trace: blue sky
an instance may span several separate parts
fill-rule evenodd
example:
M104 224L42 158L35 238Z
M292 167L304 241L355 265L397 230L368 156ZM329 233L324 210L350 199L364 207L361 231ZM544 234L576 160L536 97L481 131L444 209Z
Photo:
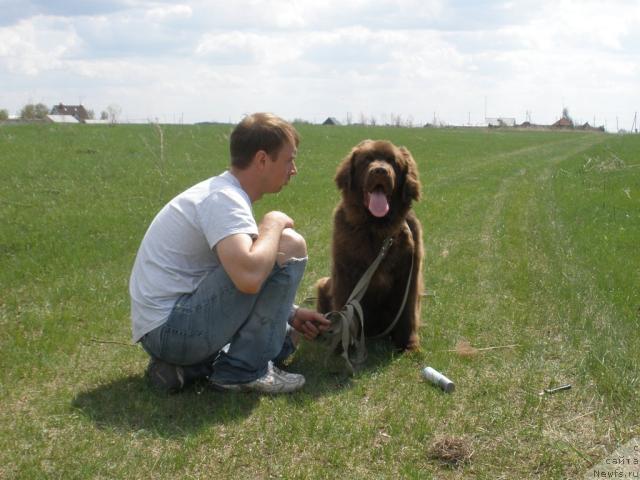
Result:
M515 117L518 122L550 123L558 119L565 106L576 121L629 129L640 103L640 1L541 0L534 1L352 0L151 1L147 0L0 0L0 106L14 114L29 102L82 104L98 113L113 104L120 107L122 120L172 122L237 121L246 113L269 110L288 119L298 118L319 122L328 117L375 120L382 124L397 116L416 125L436 120L448 124L482 124L485 115Z

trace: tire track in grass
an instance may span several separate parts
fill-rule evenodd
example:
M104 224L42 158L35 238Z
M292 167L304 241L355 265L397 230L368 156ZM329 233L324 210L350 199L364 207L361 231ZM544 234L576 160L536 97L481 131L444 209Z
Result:
M527 149L525 157L507 157L515 162L512 172L501 180L483 220L480 235L480 259L477 272L477 277L480 293L490 299L479 317L487 319L494 319L499 301L496 292L504 294L503 268L508 267L507 271L519 268L533 269L533 278L541 278L555 269L546 252L535 245L536 237L527 234L533 231L543 232L551 226L550 217L542 212L544 197L549 195L547 186L552 168L561 162L591 148L604 140L604 138L596 137L587 142L582 138L567 142L563 142L563 146L572 146L558 154L556 145L552 145L553 153L541 163L538 159L550 149L548 144L536 149ZM505 242L513 233L523 234L525 238L524 246L527 252L516 251L512 256L505 256L503 248ZM507 209L513 209L518 205L522 205L514 219L514 223L507 225L501 220L505 217ZM532 222L546 222L546 224L531 225ZM541 173L535 173L541 168ZM532 257L536 262L531 262Z
M566 260L560 264L563 281L567 289L567 317L571 322L567 337L574 350L581 353L581 359L576 359L577 365L576 373L587 388L594 387L603 402L609 400L626 402L636 397L639 380L636 361L630 355L638 349L632 344L637 343L637 326L625 321L625 316L598 284L596 275L590 265L585 262L585 256L574 252L574 246L571 241L569 229L561 217L559 207L550 210L551 222L551 233L556 249L556 256ZM547 171L547 177L551 178L552 172Z
M606 294L600 290L594 273L574 251L574 246L567 226L561 217L559 201L555 196L554 192L550 192L546 200L547 227L545 231L549 248L545 249L546 271L555 271L555 283L548 284L548 294L556 299L558 290L564 295L562 304L557 306L560 316L556 319L561 323L565 341L571 343L574 348L588 353L595 342L599 344L601 339L611 338L615 336L615 327L621 314L608 299ZM558 159L545 167L538 177L538 184L549 184L556 172L561 170L557 165L563 161L570 159L572 154Z
M495 167L523 158L535 157L545 151L551 153L566 146L574 145L577 139L573 138L566 139L564 138L560 140L551 139L543 144L537 143L509 151L482 155L474 158L470 164L464 164L464 169L460 169L452 174L448 169L446 177L432 178L429 184L429 189L448 189L447 185L454 185L465 179L473 179L479 174L484 176L485 172Z
M415 208L423 220L430 215L424 212L428 208L434 212L446 212L446 216L441 214L427 221L429 240L436 248L427 250L427 259L431 265L439 263L438 259L430 258L431 254L445 258L452 254L452 260L440 271L445 273L446 278L441 287L449 289L451 294L466 295L464 283L474 276L472 272L461 272L461 268L451 269L459 254L474 257L477 251L478 237L475 233L481 227L476 224L485 216L484 209L491 208L493 183L497 177L507 178L524 167L517 162L523 158L549 155L569 142L564 137L562 140L537 144L490 156L483 155L472 159L465 157L457 169L448 168L446 177L431 178L426 185L425 197L429 200L429 208L420 203Z
M496 396L476 413L480 425L487 422L487 411L495 410L491 433L491 450L507 453L530 452L529 467L544 464L555 440L579 445L589 429L589 419L574 425L578 427L573 432L561 427L558 419L574 418L585 412L581 401L574 406L554 411L555 419L539 407L537 391L548 386L545 382L559 382L567 380L567 357L566 306L558 301L558 279L564 278L566 260L558 249L559 241L555 236L552 216L547 212L554 203L548 180L558 164L604 141L600 136L586 140L582 138L566 144L560 153L556 150L547 156L547 146L529 150L525 157L513 158L512 172L500 180L482 221L479 233L479 249L477 265L477 296L485 300L476 315L478 339L468 339L478 346L520 344L519 349L482 357L482 364L467 374L467 381L483 391L489 383ZM539 442L541 446L532 449L532 442ZM575 452L568 452L566 458L575 457Z
M467 293L476 299L477 308L469 314L473 316L468 321L477 325L476 331L483 332L482 324L496 325L495 317L499 306L507 299L504 295L509 292L503 288L503 271L521 267L521 259L527 255L520 251L513 257L506 257L502 251L504 242L512 232L521 232L528 228L526 223L539 204L533 192L527 193L534 187L539 185L539 181L533 180L535 173L548 164L554 164L589 148L601 140L586 142L583 137L566 140L529 147L506 153L498 160L492 162L492 169L487 168L487 176L497 178L493 190L486 188L487 181L478 185L479 189L484 186L485 190L484 195L478 195L474 202L468 202L461 206L462 211L458 216L463 219L468 218L465 228L477 228L477 234L468 233L465 240L477 244L476 253L473 259L475 264L475 288L467 287ZM521 205L527 194L531 197L521 208L519 214L512 223L506 224L504 219L506 210L513 210L517 205ZM474 216L482 216L476 226L472 225ZM494 332L488 331L490 336L483 341L490 341ZM563 147L559 154L558 147Z
M549 379L573 385L576 391L571 400L567 400L553 412L549 412L543 430L544 440L564 454L579 454L573 467L578 472L584 471L590 463L602 457L604 450L611 450L617 445L625 442L634 435L636 415L624 422L624 415L634 410L620 407L636 399L638 382L637 363L630 354L638 349L632 343L638 341L632 326L621 323L622 314L597 284L597 277L588 263L588 256L575 251L575 245L566 222L560 215L561 200L551 186L545 200L547 220L545 254L548 272L544 277L546 284L545 293L553 302L542 300L541 325L546 331L555 330L556 337L546 336L546 342L537 349L540 364ZM571 159L571 155L545 166L538 178L539 183L549 185L556 175L563 172L560 164Z
M481 156L468 162L461 164L460 168L452 174L448 173L446 177L434 178L429 181L428 186L429 191L426 195L430 200L433 208L447 211L446 225L442 225L441 230L456 226L460 227L459 231L448 232L447 241L441 242L443 248L448 251L458 247L463 243L471 242L475 243L478 239L462 233L469 230L469 221L481 216L482 202L490 204L492 200L481 190L486 189L486 179L489 172L500 171L499 175L508 172L502 181L508 181L513 176L521 175L522 168L526 168L527 164L517 165L524 158L535 158L547 155L553 155L558 149L568 145L574 145L577 139L573 138L558 140L528 146L510 151L488 156ZM468 201L471 195L475 196L473 201ZM469 193L464 189L472 189L473 193ZM423 207L419 205L415 208L419 210Z

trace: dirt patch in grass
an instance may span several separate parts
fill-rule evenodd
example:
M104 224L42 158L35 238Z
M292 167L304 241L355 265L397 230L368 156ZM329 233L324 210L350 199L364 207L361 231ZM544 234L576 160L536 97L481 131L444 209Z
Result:
M449 466L454 467L458 467L470 463L472 457L474 452L470 441L464 437L447 436L436 437L430 446L428 451L429 457Z

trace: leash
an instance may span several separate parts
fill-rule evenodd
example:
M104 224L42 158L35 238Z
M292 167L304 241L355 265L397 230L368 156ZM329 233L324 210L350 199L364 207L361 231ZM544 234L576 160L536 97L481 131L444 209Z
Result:
M390 237L385 240L377 257L364 273L354 288L342 310L329 312L324 317L331 321L331 327L321 335L321 339L326 340L332 353L340 346L342 351L341 355L344 359L352 374L366 361L367 355L364 330L364 315L361 302L376 271L393 243L393 239ZM389 326L381 333L369 338L380 338L388 335L397 323L405 307L411 282L414 262L414 257L412 252L411 267L402 303L396 316ZM354 355L349 354L350 347L353 347Z
M401 305L394 319L390 325L381 333L368 338L376 339L384 337L390 333L393 329L397 323L403 311L407 301L410 287L413 269L414 263L414 257L412 252L411 261L411 265L406 287Z

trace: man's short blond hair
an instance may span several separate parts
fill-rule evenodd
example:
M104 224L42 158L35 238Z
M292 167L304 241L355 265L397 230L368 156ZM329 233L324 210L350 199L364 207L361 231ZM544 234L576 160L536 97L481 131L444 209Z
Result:
M255 113L245 117L233 130L230 140L230 147L231 165L241 170L247 168L258 151L262 150L272 157L276 156L286 142L297 148L299 141L299 135L295 128L288 122L270 113Z

